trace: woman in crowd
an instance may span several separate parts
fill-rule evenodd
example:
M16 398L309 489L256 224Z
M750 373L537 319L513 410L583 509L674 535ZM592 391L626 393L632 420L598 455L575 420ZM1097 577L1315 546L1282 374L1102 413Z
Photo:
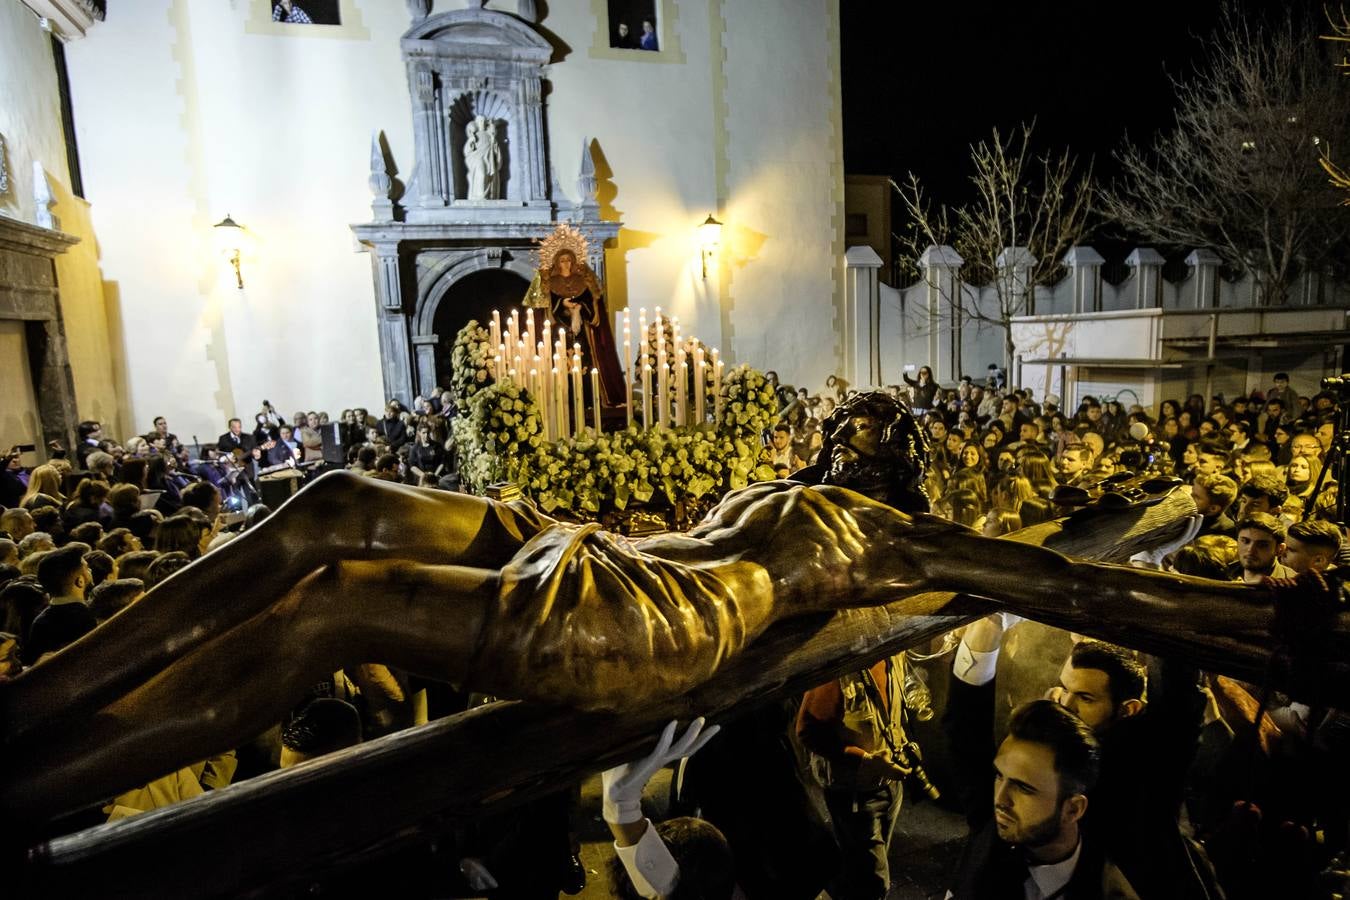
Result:
M1291 495L1301 498L1306 503L1311 496L1322 467L1320 461L1316 458L1304 456L1299 456L1291 459L1285 470L1285 482Z
M918 379L911 378L907 372L903 373L903 380L911 387L913 400L911 405L916 413L922 413L934 407L934 403L939 387L933 379L931 367L925 365L918 368Z
M150 458L127 458L122 461L117 474L117 481L121 483L135 486L139 492L146 489Z
M1036 495L1048 498L1058 485L1057 481L1054 475L1050 458L1038 448L1024 448L1019 454L1019 464L1022 474L1030 483Z
M424 422L417 426L415 441L410 450L408 460L409 471L416 477L418 484L434 486L443 472L445 453L440 443L434 439L430 426Z
M185 553L189 559L194 560L202 556L211 538L211 529L210 525L186 514L178 514L165 519L159 526L155 541L155 551L162 554L176 552Z
M64 503L66 498L61 489L62 477L57 467L49 463L35 467L30 474L27 488L21 500L20 505L25 508L31 508L31 498L41 494L53 498L59 503Z
M972 440L963 442L956 457L956 471L972 471L983 479L987 477L989 469L988 456L984 446L980 443Z
M140 541L129 529L122 527L116 527L111 530L99 541L97 549L115 558L119 557L126 553L136 552L142 550L142 545Z
M999 537L1018 530L1023 527L1019 513L1004 509L994 509L986 516L981 530L985 537Z
M1001 420L993 417L988 423L984 432L980 439L980 443L985 450L987 455L993 455L996 449L1004 444L1006 439L1006 429Z
M1197 418L1193 410L1188 407L1180 412L1177 417L1179 433L1185 441L1190 442L1199 439L1199 430L1196 424Z
M112 510L104 504L110 492L109 483L92 478L86 478L77 486L72 499L64 509L63 518L67 531L87 522L96 522L103 525L111 524Z
M1007 473L996 481L991 491L990 498L992 503L993 511L1004 511L1014 513L1018 513L1025 500L1037 496L1031 482L1023 476L1011 473Z
M972 490L966 489L955 489L947 492L937 503L936 511L943 516L968 527L975 528L979 522L985 505L981 497Z
M1292 426L1282 424L1275 427L1271 446L1272 460L1278 466L1287 466L1292 457L1292 447L1291 443L1293 435Z
M136 484L121 483L113 486L109 493L107 501L112 513L110 524L112 528L128 527L133 516L140 511L139 497L141 492Z

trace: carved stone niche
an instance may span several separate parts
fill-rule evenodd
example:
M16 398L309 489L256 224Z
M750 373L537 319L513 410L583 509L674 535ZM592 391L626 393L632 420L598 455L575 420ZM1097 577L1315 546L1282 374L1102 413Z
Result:
M77 416L74 385L68 353L54 259L80 240L76 237L0 215L0 319L22 322L41 434L34 436L35 442L59 441L68 448L72 448Z
M601 219L591 142L585 142L576 183L578 200L566 201L552 176L542 103L543 81L553 48L526 19L482 8L461 9L423 18L425 3L408 3L413 25L400 41L410 85L416 157L406 191L398 194L378 133L372 141L369 172L373 222L352 225L353 233L371 256L385 397L409 402L414 394L431 392L448 374L450 346L464 323L519 304L534 273L536 244L565 220L581 231L591 244L589 263L603 284L605 277L604 247L614 241L623 223ZM492 123L500 155L492 199L471 200L464 154L468 127L480 116Z
M414 24L400 42L407 69L412 106L416 160L409 188L404 199L407 223L546 223L553 219L541 87L553 47L530 25L509 14L474 7L438 14ZM471 200L464 151L468 126L480 115L495 125L500 153L497 199Z

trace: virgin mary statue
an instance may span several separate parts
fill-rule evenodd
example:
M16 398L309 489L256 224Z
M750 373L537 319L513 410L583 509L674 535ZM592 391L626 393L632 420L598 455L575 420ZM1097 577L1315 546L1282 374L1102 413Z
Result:
M541 264L525 297L525 306L547 309L555 327L565 331L568 348L580 343L583 367L587 370L593 367L598 369L602 408L622 408L625 401L624 383L602 288L595 274L571 246L549 246L558 235L557 231L541 247ZM584 237L574 231L569 236L580 240L584 251Z

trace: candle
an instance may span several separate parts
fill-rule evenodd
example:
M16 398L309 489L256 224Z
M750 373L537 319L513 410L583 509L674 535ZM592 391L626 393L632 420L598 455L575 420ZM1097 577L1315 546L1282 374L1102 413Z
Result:
M517 353L514 358L514 365L511 376L514 381L517 373L522 373L525 371L522 363L523 362L521 354Z
M572 392L574 421L575 425L574 433L579 436L583 436L585 431L584 402L584 393L581 368L579 363L574 363L572 369Z
M688 370L686 362L680 361L677 366L676 375L677 380L676 385L677 424L681 426L688 424L687 408L687 380Z
M716 423L720 426L722 419L722 388L723 362L720 360L715 360L714 367L714 387L715 419ZM714 350L714 355L718 352Z
M646 317L646 307L639 309L639 319L640 345L642 360L643 364L647 364L648 356L648 342L649 338L648 327Z
M552 337L551 332L551 324L549 318L545 315L542 331L541 340L546 352L552 354L552 348L551 341ZM557 363L550 356L548 363L550 368Z
M553 414L556 439L561 440L568 436L565 417L562 412L566 407L567 396L565 376L560 373L555 366L552 370L553 388Z
M519 343L519 323L517 310L512 310L509 317L508 324L508 332L511 346L514 347Z
M624 339L624 364L626 423L630 428L633 423L633 408L632 387L633 383L631 326L630 311L625 308L623 329Z
M601 414L600 391L598 368L593 367L590 374L591 380L593 418L595 434L598 438L601 432Z
M706 379L705 364L700 350L696 355L695 372L695 424L702 426L705 421L705 389Z
M526 332L525 339L527 348L532 348L536 345L535 328L535 317L533 309L525 309L524 314L526 321Z
M551 442L553 433L551 414L551 385L549 372L546 367L541 367L539 371L540 399L540 429L543 440Z
M659 425L663 426L667 425L668 404L667 399L667 391L668 387L667 378L667 367L663 348L659 348L657 356L656 377L657 381L656 392L656 418Z
M658 412L658 422L663 427L670 427L670 371L663 352L659 360L658 373L658 395L660 406Z
M498 310L493 310L489 329L490 333L490 340L489 344L491 348L496 348L501 341L501 331L500 314Z
M643 400L643 409L642 424L644 430L650 430L651 427L652 371L650 364L644 362L642 370Z
M664 352L665 341L664 322L660 307L655 307L655 339L659 354Z

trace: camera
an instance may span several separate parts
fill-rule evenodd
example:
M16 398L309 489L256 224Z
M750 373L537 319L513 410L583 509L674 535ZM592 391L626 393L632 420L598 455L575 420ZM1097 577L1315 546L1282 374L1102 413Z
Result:
M908 780L931 800L938 800L940 796L940 790L932 784L922 764L922 757L920 747L916 742L910 741L899 748L897 763L902 766L911 770Z

